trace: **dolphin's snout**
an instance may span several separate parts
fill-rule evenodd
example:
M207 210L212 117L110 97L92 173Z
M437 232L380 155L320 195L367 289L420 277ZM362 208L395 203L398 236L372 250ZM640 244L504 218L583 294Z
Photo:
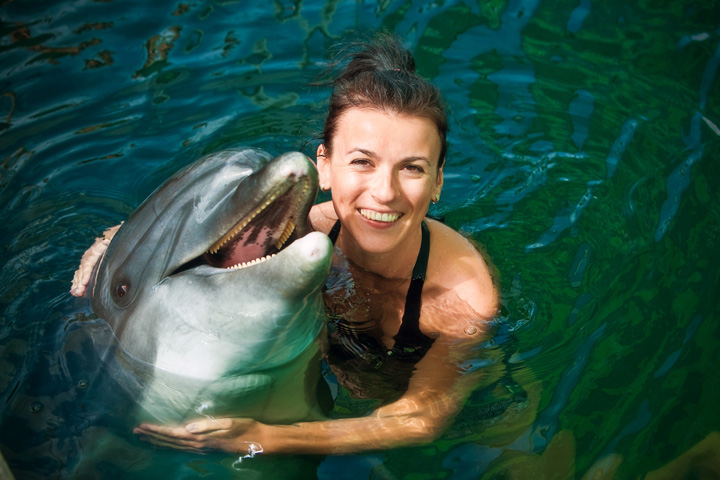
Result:
M299 152L288 152L278 158L282 160L280 163L280 175L285 178L292 178L297 179L306 177L309 174L312 163L307 156Z
M320 232L310 232L301 239L301 241L296 241L301 255L307 258L314 259L323 259L327 257L331 254L332 244L328 236Z

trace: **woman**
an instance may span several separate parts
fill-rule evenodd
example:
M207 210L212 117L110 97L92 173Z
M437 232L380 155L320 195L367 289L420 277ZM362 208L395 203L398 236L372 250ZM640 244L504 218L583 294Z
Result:
M487 265L476 249L466 239L445 225L425 217L430 201L438 202L443 183L443 165L446 149L447 118L437 89L415 74L413 56L393 39L383 37L354 55L335 81L321 144L316 152L321 190L332 190L332 201L314 206L309 217L314 228L328 234L336 245L335 267L351 275L352 280L327 289L325 297L329 317L326 359L340 381L355 397L381 398L385 402L367 417L298 423L293 425L266 425L251 419L226 418L199 421L182 428L142 425L134 431L153 443L194 451L219 450L241 454L259 450L266 454L338 454L426 443L440 435L476 385L481 372L471 368L479 344L487 338L489 321L495 316L499 300ZM88 274L77 274L73 293L82 295ZM88 253L93 263L109 241L103 240Z

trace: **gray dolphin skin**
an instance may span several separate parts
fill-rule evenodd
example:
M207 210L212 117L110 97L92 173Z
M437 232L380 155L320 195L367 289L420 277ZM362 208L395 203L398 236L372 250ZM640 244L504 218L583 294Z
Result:
M317 172L311 161L299 152L287 153L273 159L258 149L221 151L204 157L171 177L143 202L117 232L95 271L91 294L92 310L110 326L119 345L116 356L121 385L137 397L139 421L176 423L203 416L242 416L268 422L287 423L321 417L315 394L320 374L318 335L325 323L321 291L330 267L333 246L325 234L309 231L308 214L317 192Z

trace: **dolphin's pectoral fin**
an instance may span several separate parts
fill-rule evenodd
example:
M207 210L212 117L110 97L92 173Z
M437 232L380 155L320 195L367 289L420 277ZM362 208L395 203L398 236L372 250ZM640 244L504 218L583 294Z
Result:
M235 227L212 246L204 256L205 261L213 267L224 268L241 268L266 260L286 246L286 242L294 236L296 221L300 208L308 194L310 187L307 178L300 181L282 185L269 194L256 210L238 223Z

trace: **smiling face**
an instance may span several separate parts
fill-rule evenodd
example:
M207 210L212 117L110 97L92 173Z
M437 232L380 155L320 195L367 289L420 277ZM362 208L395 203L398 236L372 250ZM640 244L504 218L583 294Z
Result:
M431 199L440 193L443 181L442 170L437 167L442 143L434 122L425 117L396 114L368 108L349 108L340 118L329 151L322 144L318 150L318 165L321 185L332 188L332 198L334 209L343 226L343 230L362 251L371 254L394 253L420 242L420 223L426 214Z

